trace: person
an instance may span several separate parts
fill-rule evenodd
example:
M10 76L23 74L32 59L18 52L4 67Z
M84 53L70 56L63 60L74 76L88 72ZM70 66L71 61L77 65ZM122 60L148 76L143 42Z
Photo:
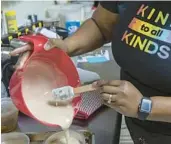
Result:
M132 138L135 144L171 144L171 17L171 2L162 1L158 2L150 1L123 2L115 1L101 1L91 18L85 21L83 25L71 36L64 40L50 39L45 46L45 50L48 50L56 46L62 49L71 56L80 55L96 49L108 42L112 42L112 48L114 57L116 61L121 68L121 76L120 80L112 80L108 81L102 80L93 83L93 86L101 88L102 93L101 94L104 100L104 103L125 116L126 123ZM28 45L15 50L11 54L13 55L27 51L32 49L32 45ZM19 66L20 67L28 57L30 52L26 52L28 53L23 57Z

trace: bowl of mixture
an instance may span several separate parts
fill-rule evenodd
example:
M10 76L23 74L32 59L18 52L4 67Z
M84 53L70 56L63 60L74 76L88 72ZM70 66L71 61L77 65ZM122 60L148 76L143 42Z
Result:
M22 133L18 133L16 132L14 133L10 133L2 134L1 137L1 144L29 144L30 142L30 140L28 136Z
M67 130L69 131L64 131L58 132L52 135L48 138L45 140L44 144L85 144L85 139L83 134L81 134L78 132L71 130Z
M78 112L79 105L81 101L81 96L78 96L73 99L71 103L66 106L58 106L51 104L51 101L54 102L52 91L54 89L68 85L74 87L80 86L80 81L78 73L76 68L71 59L64 51L59 48L54 48L48 51L44 51L44 46L48 40L46 37L39 35L29 35L20 37L21 40L29 42L33 44L33 48L34 50L21 69L17 69L12 76L9 85L11 98L18 109L23 113L33 118L43 124L52 127L56 127L60 126L63 128L68 127L72 124L72 120Z
M1 101L1 132L4 133L12 131L16 129L18 120L18 110L15 106L10 98L2 98Z

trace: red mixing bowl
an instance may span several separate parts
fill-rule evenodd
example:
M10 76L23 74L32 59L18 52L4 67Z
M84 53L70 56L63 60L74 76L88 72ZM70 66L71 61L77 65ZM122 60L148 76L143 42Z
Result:
M35 80L35 76L40 73L45 73L43 79L46 82L50 82L51 87L56 88L68 85L75 87L80 86L80 81L78 73L72 61L68 55L62 50L58 48L54 48L46 52L43 48L48 39L46 37L39 35L29 35L27 36L23 36L19 38L24 41L30 42L34 45L34 49L31 55L24 65L23 68L15 71L11 78L9 87L10 89L10 94L13 101L16 106L20 111L29 116L39 121L39 122L48 126L59 126L49 123L40 120L35 117L32 111L28 108L27 103L25 96L24 90L23 89L25 84L24 82L25 80L30 81L34 83L34 87L29 82L31 89L31 90L40 89L44 90L43 86L37 81L33 81ZM74 113L76 116L77 110L78 112L78 107L81 101L81 97L80 96L73 99L72 103L74 108ZM24 74L29 72L27 71L31 71L31 74L29 75L29 79ZM31 68L32 64L37 66L32 69ZM42 62L44 65L45 63L44 67L41 67ZM34 96L30 97L34 99ZM41 81L42 83L42 79L41 77ZM35 84L36 82L37 84L36 86Z

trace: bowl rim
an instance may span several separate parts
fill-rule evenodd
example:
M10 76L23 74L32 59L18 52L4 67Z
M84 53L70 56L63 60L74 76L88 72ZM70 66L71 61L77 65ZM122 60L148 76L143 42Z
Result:
M29 144L30 143L30 139L26 134L19 132L12 132L10 133L2 133L1 136L1 142L2 142L6 141L2 139L4 138L5 139L10 139L8 140L13 139L16 137L14 136L20 136L24 138L26 141L27 139L27 143ZM16 138L17 140L17 137Z
M60 134L63 133L64 133L64 131L61 131L57 132L53 134L44 140L43 144L49 144L46 142L50 142L48 141L55 136ZM81 144L85 144L85 139L84 135L79 133L79 131L75 130L70 130L69 128L69 131L77 134L80 135L80 136L83 141L83 143Z

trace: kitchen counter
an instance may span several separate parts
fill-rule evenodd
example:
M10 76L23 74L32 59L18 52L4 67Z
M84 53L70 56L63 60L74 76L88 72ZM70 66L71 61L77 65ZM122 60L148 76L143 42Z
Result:
M78 120L74 120L72 125L71 128L72 129L74 130L85 129L89 128L88 129L95 134L95 140L96 144L119 144L120 129L121 121L121 116L118 114L113 110L104 106L102 108L98 110L95 114L86 121ZM41 124L35 120L23 114L20 114L19 116L18 125L19 131L24 132L40 132L55 131L59 131L62 129L58 128L54 128L45 126Z

